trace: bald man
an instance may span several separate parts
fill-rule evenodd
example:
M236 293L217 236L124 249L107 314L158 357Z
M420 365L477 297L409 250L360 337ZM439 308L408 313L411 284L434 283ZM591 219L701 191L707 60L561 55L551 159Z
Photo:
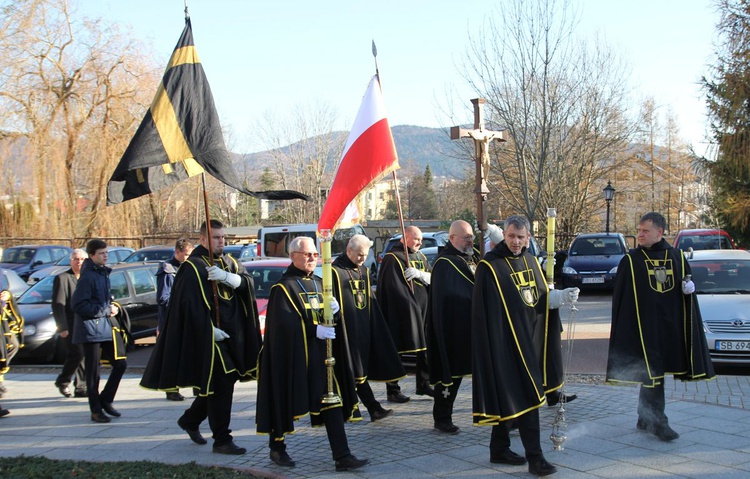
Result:
M376 294L399 354L410 353L416 354L416 394L434 397L434 391L430 385L426 353L426 344L424 331L430 281L429 263L425 255L419 251L422 243L422 231L414 226L408 226L401 242L397 244L386 254L381 263ZM398 381L386 382L388 402L405 403L411 399L402 393ZM408 263L404 252L408 251Z
M435 387L433 414L435 430L449 434L457 434L460 428L452 423L453 405L463 377L472 373L471 340L471 319L470 315L476 265L479 260L473 247L475 236L470 224L462 220L452 222L449 232L449 242L439 253L432 269L432 281L430 287L426 323L427 356L430 367L430 384Z

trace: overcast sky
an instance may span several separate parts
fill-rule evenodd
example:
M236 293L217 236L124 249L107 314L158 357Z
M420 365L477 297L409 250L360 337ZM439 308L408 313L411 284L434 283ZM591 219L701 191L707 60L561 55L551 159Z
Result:
M477 95L464 84L455 65L467 48L469 33L479 31L483 21L506 3L502 0L412 0L368 2L356 0L288 1L248 0L188 0L188 5L197 49L212 88L223 126L230 129L235 139L231 148L238 152L252 152L262 148L252 132L252 125L261 122L266 112L289 113L295 106L323 101L337 109L341 130L349 130L374 68L370 42L375 39L385 100L391 125L409 124L432 127L445 127L446 118L439 111L447 90L454 89L467 107L465 123L472 123L469 100ZM677 114L682 136L702 153L705 129L705 110L698 83L712 57L716 15L709 0L580 0L581 22L577 33L586 39L601 34L632 67L633 105L634 113L644 96L653 96L663 113L670 108ZM154 46L154 58L166 64L184 26L184 0L71 0L81 13L132 27L134 36Z

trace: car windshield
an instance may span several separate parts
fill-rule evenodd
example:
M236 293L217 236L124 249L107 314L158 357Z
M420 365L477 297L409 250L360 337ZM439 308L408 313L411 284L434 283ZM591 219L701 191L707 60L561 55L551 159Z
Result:
M31 248L14 247L16 248L9 248L3 251L2 256L0 262L4 263L15 264L26 264L30 262L33 257L36 250Z
M254 284L256 298L268 299L270 294L271 287L279 280L288 267L284 266L256 266L246 268L249 274L252 276Z
M19 304L51 304L52 292L54 276L48 276L43 279L32 286L20 296L17 302Z
M606 237L600 238L585 238L577 239L573 244L571 248L571 256L608 255L620 255L626 253L624 247L617 237Z
M732 246L728 238L717 234L718 235L698 235L684 236L680 241L680 249L685 250L689 248L696 250L725 249L732 249Z
M750 261L742 260L733 260L714 259L710 260L696 260L690 261L692 273L692 279L696 288L696 293L725 294L750 293Z
M123 261L127 263L142 262L152 262L167 261L171 259L173 255L173 250L160 250L156 249L155 250L135 251Z

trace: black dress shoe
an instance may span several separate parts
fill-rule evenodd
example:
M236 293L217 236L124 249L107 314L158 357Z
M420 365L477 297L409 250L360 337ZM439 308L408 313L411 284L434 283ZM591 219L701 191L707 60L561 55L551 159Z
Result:
M679 434L675 431L666 423L662 424L657 424L653 425L651 432L658 437L661 441L671 441L679 438Z
M435 397L435 393L434 388L433 388L428 385L428 386L416 389L416 394L419 395L425 395L433 398Z
M111 416L116 417L120 417L121 413L116 410L112 405L113 404L109 403L102 401L102 408L105 412Z
M91 420L98 423L108 423L112 420L102 412L97 412L95 413L91 413Z
M396 392L398 393L388 393L387 398L388 402L399 403L405 403L407 402L411 399L400 392Z
M337 472L340 472L352 470L360 468L370 463L370 459L358 459L353 455L350 454L341 459L335 461L335 467Z
M460 428L452 423L452 421L446 421L442 422L434 422L434 428L439 431L445 433L449 434L454 435L459 433Z
M222 454L231 455L241 455L246 453L246 449L238 446L232 441L229 442L218 446L214 445L211 452Z
M10 411L8 409L4 409L0 408L0 417L2 417L6 416L10 414Z
M375 410L370 413L371 420L372 422L383 419L393 414L393 410L391 409L383 409L379 410Z
M206 444L207 442L198 429L189 429L183 424L182 417L178 419L177 423L180 428L185 431L193 442L197 444L202 445Z
M67 398L72 397L73 395L70 390L68 386L57 383L55 383L55 385L58 389L61 395Z
M637 422L636 426L638 430L644 431L648 430L649 426L649 423L644 419L639 417L637 421Z
M295 467L296 464L286 452L287 451L282 451L270 450L270 458L273 462L279 466L284 467Z
M523 457L517 454L509 449L507 449L500 453L491 453L490 458L491 463L499 464L520 465L526 464L527 460Z
M559 391L555 391L557 392L552 393L547 396L547 402L550 407L557 405L560 401L562 395ZM567 403L571 402L577 398L577 394L568 395L564 396L564 402Z
M557 472L557 468L553 465L549 463L546 459L542 458L529 462L528 473L538 476L545 476L553 474Z
M178 392L167 392L166 395L166 399L172 401L182 401L186 398Z
M74 397L79 398L84 398L88 396L87 393L88 392L84 389L76 389L74 392Z

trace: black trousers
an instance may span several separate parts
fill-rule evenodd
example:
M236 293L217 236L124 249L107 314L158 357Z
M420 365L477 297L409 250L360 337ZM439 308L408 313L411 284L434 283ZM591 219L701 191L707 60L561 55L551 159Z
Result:
M516 422L525 451L525 457L531 462L543 457L540 441L540 430L539 413L538 409L534 409L516 418ZM512 421L503 421L499 425L493 426L490 444L490 452L492 456L503 452L509 449L511 444L510 437L510 428Z
M368 381L366 381L361 384L357 385L357 393L362 403L371 415L374 411L382 411L383 409L380 403L375 399L374 394L370 385Z
M114 343L111 341L100 343L83 343L85 369L86 373L86 382L89 406L92 413L102 413L102 402L111 403L113 402L122 377L127 367L127 361L124 359L116 360L112 359L111 363L112 369L104 389L100 393L99 390L102 350L105 350L105 356L114 358Z
M75 390L86 391L86 382L84 362L84 352L82 344L72 344L72 328L69 328L69 334L63 339L66 347L66 355L62 369L55 382L56 385L63 386L69 386L73 377L74 383Z
M668 420L665 411L665 398L664 385L660 384L653 387L646 387L641 384L639 395L638 414L640 418L651 424L667 424Z
M341 408L337 407L320 412L321 417L325 425L327 436L332 453L333 460L339 460L351 454L344 426L344 420ZM286 446L285 441L280 439L272 433L269 437L269 448L273 451L286 451Z
M461 377L453 378L453 384L446 388L441 382L435 386L435 393L433 409L433 417L435 422L452 422L452 416L453 408L457 393L462 381Z
M196 396L191 405L182 416L182 422L188 429L197 430L202 422L206 419L208 420L215 446L221 446L234 440L231 434L230 424L234 387L239 376L234 372L226 375L219 359L214 362L214 369L212 375L212 382L213 394L206 396Z
M416 352L416 365L415 372L416 388L417 392L429 388L429 370L427 361L426 350ZM387 394L393 394L402 391L397 381L392 382L386 382Z

